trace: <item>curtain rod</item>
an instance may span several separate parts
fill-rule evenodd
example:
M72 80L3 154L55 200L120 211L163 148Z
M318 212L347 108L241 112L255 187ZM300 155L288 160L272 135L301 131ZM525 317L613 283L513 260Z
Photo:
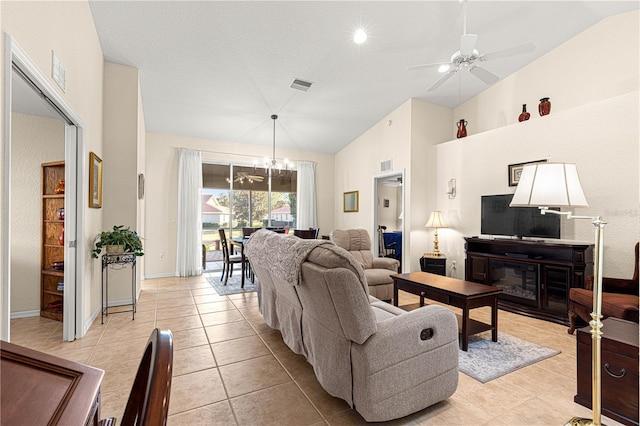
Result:
M214 151L202 149L194 149L194 151L199 151L204 153L215 154L219 154L231 156L235 156L248 158L262 160L267 157L263 156L253 155L248 154L234 153L218 151ZM317 165L317 162L310 160L288 159L290 163L291 162L295 162L304 161L312 163ZM178 147L174 146L175 150L181 149L185 149L184 147ZM277 161L280 158L276 158ZM281 160L285 160L282 157ZM188 150L192 148L187 148Z

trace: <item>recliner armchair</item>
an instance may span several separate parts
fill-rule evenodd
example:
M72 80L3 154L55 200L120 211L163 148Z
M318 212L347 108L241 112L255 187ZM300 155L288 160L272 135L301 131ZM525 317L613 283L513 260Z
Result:
M368 232L363 229L350 229L348 230L333 230L330 235L330 239L338 246L350 252L363 267L365 276L370 294L380 300L389 301L393 299L393 281L390 275L397 273L400 265L399 261L392 258L374 257L371 247L371 241Z
M602 307L601 311L603 318L612 317L639 323L639 272L638 268L639 254L639 243L635 244L635 269L632 279L624 279L603 277L602 286ZM571 288L569 294L569 316L570 326L568 330L568 334L573 334L579 318L587 323L592 320L590 314L593 309L593 276L589 276L586 280L585 288Z

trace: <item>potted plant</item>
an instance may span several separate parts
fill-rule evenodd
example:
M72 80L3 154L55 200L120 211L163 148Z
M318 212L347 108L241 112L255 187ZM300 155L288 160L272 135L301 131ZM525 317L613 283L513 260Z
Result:
M141 240L139 236L135 231L131 231L130 228L123 225L114 225L112 231L103 231L97 236L94 242L94 248L92 251L92 256L97 259L103 248L104 248L107 253L121 253L125 252L129 253L133 253L137 256L144 256ZM111 246L120 246L114 249Z

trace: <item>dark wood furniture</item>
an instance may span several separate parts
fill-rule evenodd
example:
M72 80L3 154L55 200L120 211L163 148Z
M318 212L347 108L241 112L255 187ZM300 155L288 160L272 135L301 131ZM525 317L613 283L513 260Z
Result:
M172 334L170 330L161 330L156 328L152 331L141 360L123 415L121 425L131 425L148 426L163 425L167 423L172 378L173 358L173 347ZM115 417L101 420L100 426L115 426L117 422Z
M592 274L593 264L593 245L588 244L525 240L497 239L487 239L472 237L466 239L465 279L503 289L499 302L500 308L513 312L568 325L568 312L569 290L575 287L584 288L586 275Z
M639 425L639 392L638 388L639 372L639 333L638 324L615 318L603 319L601 347L601 392L602 414L626 425ZM574 401L588 408L592 408L592 364L592 344L591 326L578 329L577 336L577 392Z
M468 351L468 340L469 336L488 330L492 330L492 340L497 342L498 332L498 294L502 291L494 287L423 272L390 275L394 281L394 305L398 307L398 291L402 290L420 296L420 306L424 306L424 299L426 298L462 309L462 316L458 316L458 325L461 338L461 347L463 351ZM482 307L491 306L491 324L486 324L469 318L469 311L474 308Z
M64 191L65 165L64 161L42 163L42 214L41 271L40 316L50 319L63 321L63 302L64 296L63 287L59 285L64 282L64 218L65 196Z
M293 234L298 237L304 239L316 239L317 237L317 230L312 228L308 229L294 229L294 233Z
M603 277L602 282L602 312L603 318L612 317L639 323L639 243L635 244L635 252L634 273L631 279L626 279ZM587 325L591 319L590 315L593 310L593 276L587 276L585 288L571 288L569 295L569 311L568 316L570 325L568 330L569 334L573 334L579 318Z
M241 287L244 288L244 280L246 259L244 255L243 244L244 238L235 238L231 244L235 243L241 246L241 255L231 254L230 250L230 246L227 240L225 230L223 229L219 229L220 242L223 255L223 265L222 274L220 279L224 281L224 285L226 285L229 277L233 272L233 268L234 264L241 264Z
M96 425L100 416L100 386L105 371L2 341L0 345L1 360L0 365L0 418L3 426L44 425Z
M435 256L429 253L425 253L420 260L421 271L424 272L436 274L446 276L446 256Z

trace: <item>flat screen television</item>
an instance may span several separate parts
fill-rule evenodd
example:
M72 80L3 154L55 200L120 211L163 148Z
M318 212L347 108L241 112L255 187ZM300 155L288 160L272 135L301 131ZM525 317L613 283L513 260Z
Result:
M560 216L552 214L542 215L537 207L508 207L514 194L504 194L502 195L487 195L481 197L481 233L485 235L516 236L517 238L528 237L551 238L560 239Z

